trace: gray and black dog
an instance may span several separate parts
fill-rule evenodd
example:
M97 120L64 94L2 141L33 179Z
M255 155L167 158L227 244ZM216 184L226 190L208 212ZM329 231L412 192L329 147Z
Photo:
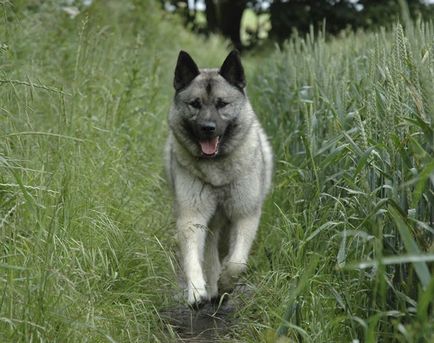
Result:
M166 165L168 177L174 192L177 235L187 287L187 300L189 304L196 305L217 297L220 293L232 290L238 277L246 268L249 252L255 237L260 219L262 205L271 185L272 169L272 149L246 95L244 70L237 51L232 51L225 60L220 69L199 69L189 54L181 50L178 57L174 79L175 95L168 119L170 130L166 148Z

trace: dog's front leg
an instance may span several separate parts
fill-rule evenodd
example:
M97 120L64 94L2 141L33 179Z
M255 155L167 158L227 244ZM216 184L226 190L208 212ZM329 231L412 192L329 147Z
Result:
M181 213L177 221L178 239L180 250L182 256L183 266L187 284L187 300L190 305L197 304L208 300L208 295L206 289L206 283L204 278L202 264L204 253L204 249L207 232L206 219L197 214L185 213Z
M231 227L230 238L229 252L223 263L222 271L219 282L219 292L228 292L233 289L240 274L246 269L249 252L255 237L259 223L260 215L260 211L249 216L245 216L235 219Z

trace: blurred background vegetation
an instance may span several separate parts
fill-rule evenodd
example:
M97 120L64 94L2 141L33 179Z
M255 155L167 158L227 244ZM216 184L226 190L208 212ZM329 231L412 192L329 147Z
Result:
M229 39L236 48L240 50L256 46L267 38L281 43L296 32L303 35L307 33L312 29L317 30L324 27L327 32L337 34L343 30L355 30L359 28L370 29L382 26L389 26L398 20L404 11L414 18L428 18L434 15L434 7L429 0L372 0L247 0L160 0L163 7L166 11L181 15L184 19L184 24L193 31L206 35L213 33L218 33Z

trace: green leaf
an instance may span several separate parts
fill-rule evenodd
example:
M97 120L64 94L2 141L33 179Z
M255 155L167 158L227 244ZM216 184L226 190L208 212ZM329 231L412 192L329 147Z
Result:
M401 214L401 212L396 209L395 206L390 205L388 209L390 214L392 218L396 224L402 240L406 249L410 254L415 255L421 255L421 252L416 242L413 238L411 233L411 229L408 224L404 220ZM425 261L416 261L412 263L415 269L417 275L424 289L426 289L431 279L431 275Z

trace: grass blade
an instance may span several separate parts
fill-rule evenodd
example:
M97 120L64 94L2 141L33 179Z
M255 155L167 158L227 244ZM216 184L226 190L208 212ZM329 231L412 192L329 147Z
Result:
M402 240L406 249L410 254L415 255L421 255L421 252L417 244L413 238L411 234L411 228L403 219L400 212L393 206L389 206L388 210L396 224ZM425 261L416 261L412 263L415 269L417 275L424 289L427 288L431 279L431 275L427 265Z

